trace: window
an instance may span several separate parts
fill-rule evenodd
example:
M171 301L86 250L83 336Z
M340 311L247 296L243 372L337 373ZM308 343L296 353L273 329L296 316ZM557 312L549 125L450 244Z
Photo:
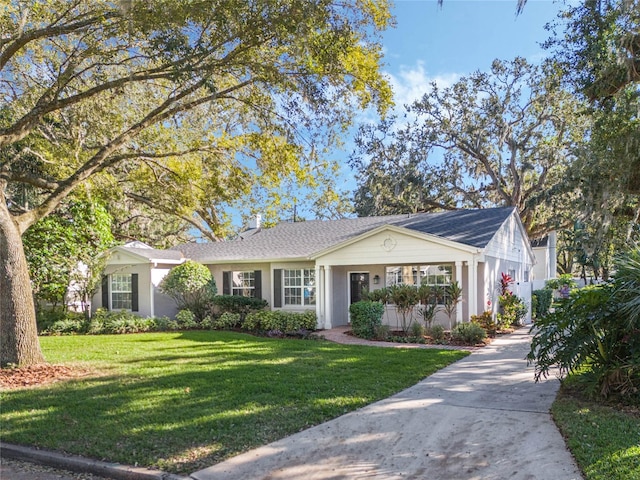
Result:
M251 297L255 296L255 271L237 271L231 273L232 281L232 285L231 294L240 296Z
M111 277L111 310L132 310L132 274L113 274Z
M284 305L315 305L316 301L315 278L315 269L283 269L282 273L284 300Z
M433 265L429 266L421 267L421 284L423 283L428 285L441 286L451 285L452 281L452 266Z
M258 298L262 298L262 284L261 279L262 277L260 269L253 271L223 271L223 286L222 293L225 295L232 295Z
M396 266L386 267L386 286L390 286L404 284L417 286L423 284L438 286L445 286L451 284L452 280L452 266L448 265L429 265L425 266Z

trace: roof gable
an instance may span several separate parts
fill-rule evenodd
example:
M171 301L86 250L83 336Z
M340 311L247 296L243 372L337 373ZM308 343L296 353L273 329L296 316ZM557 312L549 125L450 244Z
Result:
M315 220L304 222L283 222L272 228L263 229L251 236L230 241L210 243L194 243L178 246L173 250L180 251L187 257L202 263L261 260L309 259L326 250L350 241L384 226L391 226L439 238L478 249L484 248L509 216L516 210L512 207L490 209L460 210L432 213L370 217L347 218L335 220Z
M141 261L138 263L161 263L178 264L184 262L185 258L181 251L173 250L162 250L153 248L139 242L132 243L121 246L114 247L111 253L120 252Z
M401 227L394 225L386 224L355 237L353 237L346 241L332 246L319 252L314 253L310 258L317 259L323 256L348 247L364 240L382 233L394 233L428 241L434 244L459 250L470 253L477 253L479 248L459 243L445 238L411 229Z

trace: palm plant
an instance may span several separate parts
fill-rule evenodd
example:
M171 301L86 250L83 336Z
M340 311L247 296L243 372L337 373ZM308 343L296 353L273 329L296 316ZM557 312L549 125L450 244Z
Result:
M388 289L389 291L389 299L396 307L396 312L401 314L402 321L402 330L406 335L413 320L413 308L418 304L418 289L412 285L406 285L394 285Z
M418 290L418 299L422 306L418 310L418 315L423 319L426 329L431 327L436 315L441 308L438 302L440 289L438 287L425 284L422 284Z
M461 301L462 297L462 289L458 282L456 281L445 287L444 296L444 309L449 319L449 327L451 331L455 325L454 317L456 313L457 309L457 304Z

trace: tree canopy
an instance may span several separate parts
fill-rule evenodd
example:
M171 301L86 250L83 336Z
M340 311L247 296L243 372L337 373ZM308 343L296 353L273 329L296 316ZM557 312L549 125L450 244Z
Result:
M574 147L580 140L585 127L578 128L580 120L577 113L580 106L568 92L562 88L558 73L550 63L538 67L518 58L510 62L494 60L490 73L477 72L460 80L450 88L441 89L434 83L426 94L407 109L409 113L415 115L415 120L404 126L398 122L383 121L378 126L362 126L357 142L359 150L351 160L358 173L359 186L356 195L356 209L360 215L398 213L467 207L480 208L499 205L516 206L530 235L535 237L552 229L550 219L554 214L554 203L559 197L564 173L573 156Z
M114 244L111 228L111 218L104 206L82 198L70 198L53 214L39 221L24 234L23 238L34 294L40 302L64 308L67 294L72 280L80 290L86 286L88 291L83 293L90 295L92 287L96 286L102 264L100 255Z
M0 285L13 299L31 297L20 235L36 222L55 211L64 199L81 185L98 189L103 187L164 212L170 211L194 226L207 230L213 239L221 234L219 203L248 191L247 171L259 171L261 177L276 179L293 173L304 179L311 150L320 141L324 146L336 140L350 122L355 108L373 104L382 113L390 101L391 91L379 70L381 54L376 34L391 22L387 1L256 0L114 1L52 0L48 2L11 0L4 6L0 24L0 176L0 250L5 267L0 272ZM26 299L3 303L0 312L2 333L2 362L27 363L41 358L37 353L30 360L16 352L17 336L34 337L15 327L33 321L33 308ZM28 193L31 202L16 202L14 195ZM37 337L25 350L36 350Z

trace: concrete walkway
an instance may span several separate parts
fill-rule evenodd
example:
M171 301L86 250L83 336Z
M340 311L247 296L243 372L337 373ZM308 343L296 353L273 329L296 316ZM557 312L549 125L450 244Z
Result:
M530 337L526 328L502 338L394 396L328 422L192 474L196 480L293 479L373 479L556 480L578 480L582 478L548 412L559 387L556 379L536 384L533 380L533 367L528 367L524 358L529 349Z

